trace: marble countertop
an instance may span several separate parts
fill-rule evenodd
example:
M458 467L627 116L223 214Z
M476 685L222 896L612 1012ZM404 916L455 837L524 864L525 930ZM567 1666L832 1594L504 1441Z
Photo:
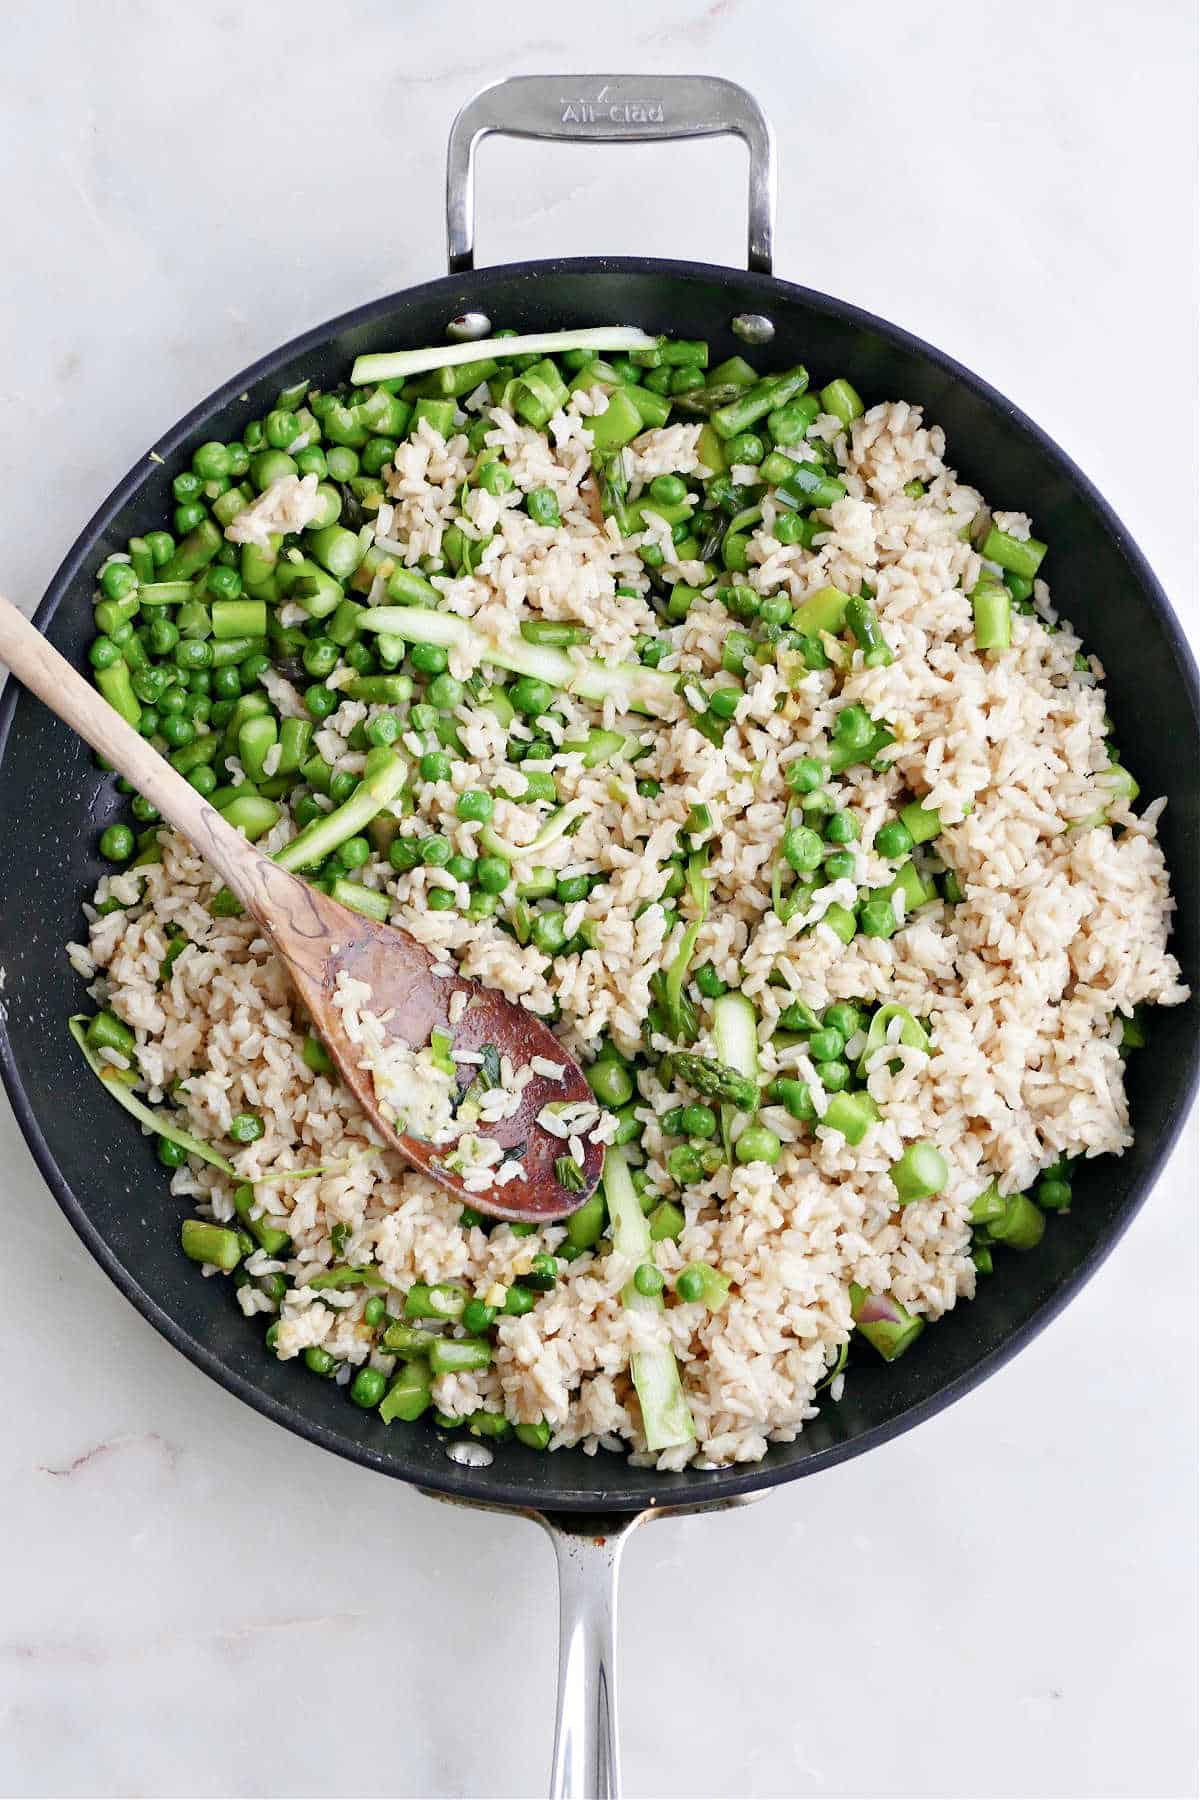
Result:
M31 608L71 536L147 443L231 372L285 338L357 302L441 272L443 147L452 112L478 86L511 73L618 66L727 73L755 89L778 129L781 178L777 271L909 325L989 378L1057 436L1118 507L1195 633L1192 9L1179 0L1081 14L1072 0L784 9L748 0L620 0L589 15L546 1L412 11L380 0L206 5L48 3L8 10L0 75L0 143L4 151L0 480L8 504L3 583ZM627 1791L636 1796L1174 1796L1194 1787L1195 1120L1118 1254L1062 1318L978 1393L878 1453L735 1513L660 1526L635 1538L626 1561L622 1687ZM56 1209L1 1098L0 1177L8 1252L0 1604L0 1791L7 1795L533 1795L545 1790L552 1716L555 1610L551 1551L530 1525L442 1507L288 1436L229 1397L158 1339L92 1263ZM483 152L480 261L602 249L738 260L744 239L742 153L720 143L607 152L494 143ZM1119 413L1138 394L1153 408L1131 433Z

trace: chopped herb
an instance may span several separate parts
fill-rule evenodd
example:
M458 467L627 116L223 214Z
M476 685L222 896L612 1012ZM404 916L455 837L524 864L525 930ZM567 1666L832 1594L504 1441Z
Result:
M566 1155L556 1159L554 1165L556 1178L560 1186L571 1192L581 1192L586 1184L586 1178L583 1170L574 1156Z

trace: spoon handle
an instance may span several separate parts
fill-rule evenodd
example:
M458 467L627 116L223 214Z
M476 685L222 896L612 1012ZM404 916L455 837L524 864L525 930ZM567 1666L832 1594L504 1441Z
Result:
M208 863L215 867L241 902L260 917L266 871L277 873L268 859L258 852L64 659L22 613L0 593L0 659L20 681L153 804L165 820L179 829Z

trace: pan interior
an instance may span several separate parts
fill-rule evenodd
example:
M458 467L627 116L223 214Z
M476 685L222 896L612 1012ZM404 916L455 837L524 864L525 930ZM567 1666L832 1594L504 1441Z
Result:
M1073 1211L1055 1220L1035 1254L1004 1257L976 1301L946 1316L895 1366L855 1355L842 1400L757 1466L662 1476L612 1457L494 1445L492 1465L476 1470L447 1460L445 1438L430 1425L386 1427L296 1363L277 1363L237 1308L230 1283L200 1281L176 1247L181 1204L172 1198L152 1147L83 1073L65 1027L82 994L61 947L80 931L79 905L104 871L94 849L100 830L120 810L112 779L96 772L87 749L47 711L11 685L0 703L0 960L4 973L0 1060L20 1123L70 1220L125 1293L178 1348L260 1411L328 1448L425 1487L536 1509L612 1510L728 1499L823 1467L906 1428L981 1380L1046 1322L1110 1249L1147 1193L1185 1112L1195 1079L1197 1002L1153 1014L1151 1051L1130 1060L1128 1082L1137 1140L1129 1153L1078 1168ZM203 438L233 439L295 379L342 380L355 354L441 341L448 320L471 309L524 331L619 321L710 342L717 359L743 349L729 327L738 313L767 313L777 328L763 367L800 361L822 379L844 373L867 399L915 400L946 430L951 463L999 507L1030 511L1051 548L1048 570L1059 603L1103 661L1124 758L1146 795L1170 797L1160 833L1179 903L1173 945L1194 995L1200 986L1200 801L1195 670L1167 603L1128 534L1064 454L1001 397L928 346L867 315L779 281L692 264L582 258L445 279L378 302L308 334L238 376L173 429L91 520L53 580L37 620L57 647L79 665L90 637L93 573L104 556L160 522L171 508L170 481Z

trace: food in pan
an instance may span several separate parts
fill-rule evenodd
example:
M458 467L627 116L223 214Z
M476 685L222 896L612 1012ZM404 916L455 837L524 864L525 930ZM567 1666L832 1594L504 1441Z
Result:
M587 1066L596 1102L538 1120L561 1139L564 1183L591 1133L607 1145L603 1187L565 1222L537 1229L490 1221L486 1202L501 1173L486 1135L528 1073L444 1039L397 1047L360 983L340 1000L382 1097L470 1162L480 1203L467 1208L381 1147L294 1004L280 965L205 864L139 800L100 840L109 860L72 957L95 1006L74 1028L91 1065L153 1132L172 1177L161 1220L209 1275L223 1271L271 1352L342 1384L382 1429L409 1420L533 1446L617 1450L665 1468L755 1460L840 1395L849 1345L891 1360L1070 1206L1075 1160L1120 1153L1132 1142L1122 1061L1143 1040L1145 1007L1187 997L1167 943L1172 905L1155 820L1120 760L1097 663L1052 603L1031 523L956 479L940 429L904 400L865 405L836 371L816 387L798 364L764 376L737 355L710 370L707 346L617 329L360 358L345 388L292 387L234 443L204 443L174 479L173 529L147 532L100 569L91 664L103 693L250 837L348 906L404 926L445 960L538 1012Z

